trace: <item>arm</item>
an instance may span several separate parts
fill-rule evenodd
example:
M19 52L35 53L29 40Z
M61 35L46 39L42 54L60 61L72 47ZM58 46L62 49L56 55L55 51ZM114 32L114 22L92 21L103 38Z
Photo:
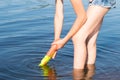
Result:
M56 7L54 21L54 40L59 40L60 39L61 31L62 31L63 19L64 18L63 15L63 0L56 0L55 4L56 2Z
M83 6L82 1L83 0L71 0L72 5L76 14L76 19L72 27L68 33L63 39L65 43L72 37L73 37L75 33L79 30L86 21L87 19L86 13Z
M56 41L51 44L53 45L57 45L57 49L59 49L63 47L68 41L70 39L74 36L83 25L86 21L87 19L86 13L83 6L82 1L83 0L71 0L71 2L73 6L74 10L76 14L76 19L72 27L65 37L62 39Z

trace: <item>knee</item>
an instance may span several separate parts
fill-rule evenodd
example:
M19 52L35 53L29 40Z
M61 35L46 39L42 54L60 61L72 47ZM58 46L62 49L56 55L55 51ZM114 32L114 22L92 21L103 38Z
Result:
M74 45L79 45L86 44L86 41L89 35L89 31L86 30L84 25L72 38L72 41Z
M73 37L72 40L74 46L79 45L86 44L86 38L82 37Z

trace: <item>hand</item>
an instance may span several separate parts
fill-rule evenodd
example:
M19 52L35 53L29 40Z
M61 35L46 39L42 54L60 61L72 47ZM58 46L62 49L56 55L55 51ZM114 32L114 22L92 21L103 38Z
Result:
M58 39L60 40L56 40L51 44L53 45L57 45L57 50L62 48L63 46L64 48L65 43L66 43L64 39Z

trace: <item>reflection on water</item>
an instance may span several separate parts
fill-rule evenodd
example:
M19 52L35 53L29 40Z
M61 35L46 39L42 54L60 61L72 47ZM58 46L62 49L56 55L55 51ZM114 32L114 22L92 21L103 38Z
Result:
M93 65L87 65L87 68L83 70L79 69L73 69L73 73L72 71L71 76L73 76L73 80L93 80L92 77L94 76L95 72L95 66ZM42 73L45 78L45 80L58 80L58 77L61 77L56 74L59 72L56 72L55 68L51 68L50 66L46 65L41 67ZM63 76L65 76L64 74Z
M92 77L94 76L95 72L95 65L87 65L87 68L84 70L78 69L74 69L73 72L73 80L93 80Z
M47 78L49 79L48 80L56 80L57 80L57 75L55 69L50 67L51 66L46 65L41 67L43 76ZM48 79L45 79L46 80L47 80Z

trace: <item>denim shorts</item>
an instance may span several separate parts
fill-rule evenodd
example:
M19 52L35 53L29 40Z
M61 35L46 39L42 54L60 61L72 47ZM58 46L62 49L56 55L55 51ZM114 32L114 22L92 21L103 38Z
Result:
M107 8L115 8L116 0L92 0L94 1L90 2L90 5L96 5L101 6Z

